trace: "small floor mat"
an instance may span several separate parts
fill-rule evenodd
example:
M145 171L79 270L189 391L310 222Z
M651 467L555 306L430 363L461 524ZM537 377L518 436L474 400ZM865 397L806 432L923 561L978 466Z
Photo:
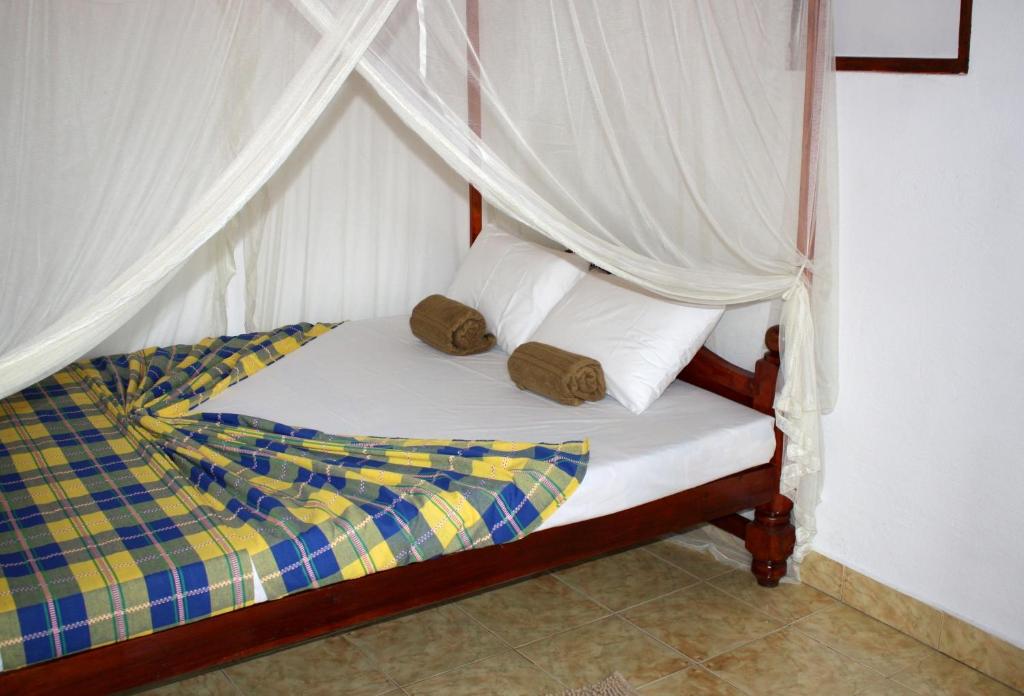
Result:
M572 688L553 696L638 696L638 692L634 690L625 678L617 672L616 672L601 681L590 685L577 688Z

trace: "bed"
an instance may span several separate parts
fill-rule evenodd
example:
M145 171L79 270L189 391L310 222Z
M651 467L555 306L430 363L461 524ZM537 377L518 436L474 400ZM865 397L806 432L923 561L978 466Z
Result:
M0 690L11 693L45 693L71 686L86 693L122 690L223 664L360 623L381 618L643 542L707 520L744 539L754 558L752 568L760 584L773 586L784 574L795 536L788 517L793 503L779 493L780 437L771 416L778 366L778 329L768 330L767 352L753 372L744 371L703 348L664 395L643 415L635 417L609 398L572 410L515 387L507 378L504 354L497 350L454 360L420 344L409 332L407 316L344 323L202 404L196 411L241 413L333 432L360 432L383 436L479 438L554 441L586 435L591 441L592 457L584 483L541 527L522 540L445 556L290 595L158 632L0 674ZM434 384L447 384L447 398L440 405ZM736 513L755 508L753 522ZM345 385L346 400L337 399L338 384Z

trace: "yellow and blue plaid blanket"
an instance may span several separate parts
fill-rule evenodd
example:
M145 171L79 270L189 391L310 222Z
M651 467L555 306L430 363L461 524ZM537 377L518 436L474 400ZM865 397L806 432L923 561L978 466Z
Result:
M577 488L586 470L587 442L547 444L335 436L236 414L216 413L191 414L190 409L333 327L302 324L271 331L78 362L0 403L0 659L7 670L251 605L258 581L269 599L456 551L515 540L532 531Z

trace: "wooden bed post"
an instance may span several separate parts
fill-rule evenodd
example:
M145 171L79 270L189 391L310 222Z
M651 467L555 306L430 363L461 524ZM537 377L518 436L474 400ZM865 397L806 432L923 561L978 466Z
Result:
M472 131L479 137L482 133L481 98L479 82L472 69L473 63L480 54L479 13L479 0L466 0L466 28L469 44L467 51L467 113L468 123ZM482 194L470 183L469 188L469 233L471 246L480 233L482 226Z
M745 545L753 557L751 569L758 583L766 587L776 587L787 571L787 560L791 556L795 546L795 528L791 523L792 499L777 493L770 502L755 508L755 519L746 526Z
M822 81L821 68L818 64L817 55L819 47L818 34L820 19L820 0L808 0L804 100L803 108L802 149L799 190L797 232L797 248L807 259L814 259L814 231L815 223L814 206L816 195L811 197L811 180L817 173L818 169L816 161L819 147L819 124L822 105L819 87Z
M768 502L755 508L754 520L744 525L743 534L746 549L752 554L751 570L761 586L775 587L787 571L787 561L795 546L795 529L790 520L793 502L781 493L776 493ZM773 409L774 393L780 367L779 336L779 326L773 326L766 332L765 341L767 351L755 366L754 380L757 387L754 398L754 408L770 413ZM778 491L781 472L784 438L777 426L775 432L776 447L771 462Z
M811 195L811 180L817 173L817 159L819 144L819 124L822 105L820 90L822 79L822 67L817 60L821 6L820 0L808 0L807 11L805 79L803 114L802 149L798 210L797 249L809 260L814 258L815 196ZM754 520L744 525L743 534L746 548L753 556L751 568L760 586L775 587L787 571L787 561L795 548L795 529L790 520L794 502L779 491L769 502L755 508ZM762 370L773 370L777 373L780 363L778 327L772 327L766 336L767 354L758 362L755 374ZM780 480L784 442L781 432L776 428L776 451L772 460L777 482ZM767 395L758 394L755 398L766 399ZM806 280L812 280L809 272Z

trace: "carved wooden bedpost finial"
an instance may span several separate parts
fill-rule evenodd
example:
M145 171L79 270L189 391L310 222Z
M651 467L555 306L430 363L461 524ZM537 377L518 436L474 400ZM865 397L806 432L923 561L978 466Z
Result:
M774 359L775 364L779 364L780 354L780 329L779 325L773 325L766 331L765 338L765 345L767 349L765 356L766 359Z
M795 529L789 520L794 503L785 495L777 494L769 502L756 508L754 521L748 524L745 537L745 546L753 557L751 568L759 584L768 587L776 587L787 570L787 560L792 553L795 546Z
M775 325L766 330L765 343L767 350L763 357L756 364L753 385L752 406L757 410L770 415L774 414L774 400L780 362L779 341L779 326Z

